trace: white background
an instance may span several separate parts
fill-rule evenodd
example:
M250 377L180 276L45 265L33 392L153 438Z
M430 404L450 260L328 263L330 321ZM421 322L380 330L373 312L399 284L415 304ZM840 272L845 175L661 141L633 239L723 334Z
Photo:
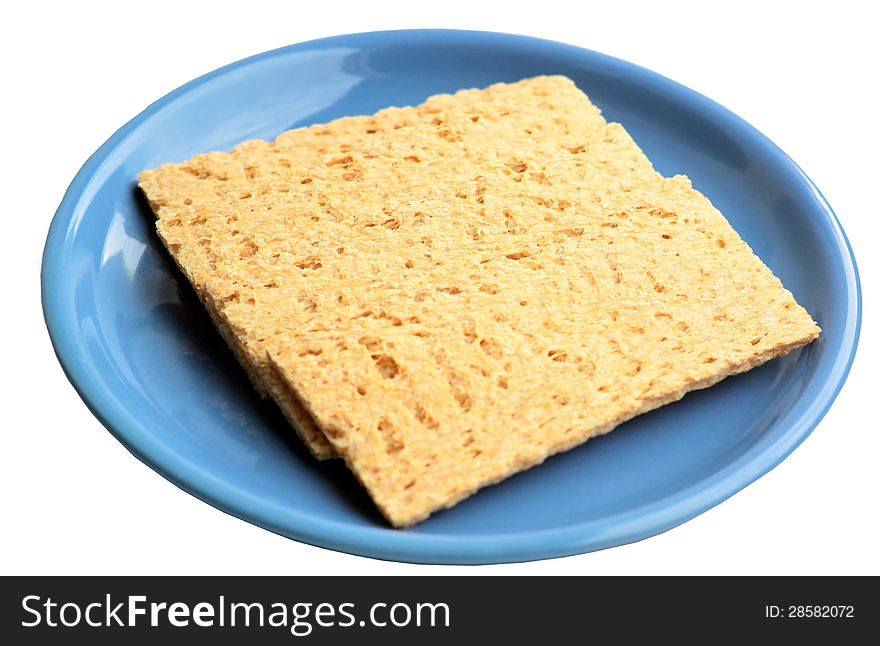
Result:
M0 574L96 573L119 574L208 573L346 574L351 573L439 574L812 573L879 573L880 426L877 413L878 184L877 64L880 60L875 23L852 3L566 2L320 2L150 2L132 3L17 3L4 9L0 37L2 69L2 254L2 390L0 468L2 504ZM182 492L134 458L94 419L65 378L53 354L42 319L39 296L40 253L52 214L79 166L116 129L158 97L198 75L252 54L308 39L349 32L412 27L453 27L523 33L578 44L646 66L721 102L765 133L800 164L825 194L851 238L861 272L865 304L860 350L848 382L819 428L782 465L728 501L680 527L640 543L586 555L527 564L466 568L415 566L360 558L299 544L233 518Z

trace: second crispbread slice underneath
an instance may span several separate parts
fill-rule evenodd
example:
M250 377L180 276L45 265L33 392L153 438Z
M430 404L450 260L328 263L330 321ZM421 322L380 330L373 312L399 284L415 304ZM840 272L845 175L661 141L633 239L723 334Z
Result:
M417 107L389 108L370 116L347 117L327 123L284 132L273 142L257 140L244 142L228 153L206 153L179 164L167 164L140 174L140 184L159 221L158 230L181 269L193 285L218 328L259 391L272 396L317 458L332 457L336 453L293 390L286 386L268 364L262 342L248 326L232 325L224 312L227 300L265 282L258 275L245 273L224 282L225 269L247 255L249 248L239 248L253 219L276 217L299 193L310 189L304 183L312 166L335 163L379 134L419 123L430 123L441 111L456 108L466 109L469 119L509 120L521 128L533 128L536 135L559 137L574 119L583 127L600 128L606 124L599 111L568 78L546 75L511 84L498 84L482 90L462 90L453 95L435 95ZM553 119L542 119L543 112L553 112ZM259 213L250 206L259 200ZM295 242L297 233L291 231L291 240Z
M683 178L665 179L656 174L620 126L612 124L596 129L573 119L558 136L541 136L513 119L472 119L466 112L449 109L436 117L436 123L385 133L353 152L311 170L302 189L270 216L256 196L255 213L241 239L242 257L222 280L206 282L206 290L221 295L231 281L250 285L223 304L228 322L261 340L279 380L294 392L386 516L395 525L410 525L476 491L612 428L627 419L808 343L819 333L815 323L709 202ZM552 109L539 118L553 120Z

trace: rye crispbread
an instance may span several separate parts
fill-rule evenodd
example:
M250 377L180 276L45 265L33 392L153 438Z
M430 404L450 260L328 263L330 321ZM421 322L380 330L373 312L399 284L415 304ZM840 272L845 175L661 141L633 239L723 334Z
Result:
M159 214L158 231L233 345L258 374L313 423L314 443L326 435L393 525L409 525L477 490L611 429L623 421L812 341L820 330L705 197L683 177L661 178L619 124L605 124L568 82L557 78L530 81L554 84L541 106L512 84L517 100L476 114L470 100L446 103L428 119L412 119L405 128L381 130L277 173L276 162L262 166L266 144L257 144L255 171L231 155L214 154L197 165L162 180L147 174L141 183Z

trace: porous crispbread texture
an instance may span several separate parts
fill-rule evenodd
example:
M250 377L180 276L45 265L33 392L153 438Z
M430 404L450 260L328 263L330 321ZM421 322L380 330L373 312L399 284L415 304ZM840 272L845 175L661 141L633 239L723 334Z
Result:
M318 459L335 456L335 451L298 399L267 364L261 339L247 326L232 326L224 314L224 300L264 282L259 275L241 275L225 280L227 268L249 253L249 248L239 249L240 244L249 240L247 231L253 220L266 216L273 217L272 208L282 209L309 188L302 183L310 167L342 158L379 134L419 123L430 123L441 111L458 108L465 110L469 118L502 120L529 110L535 136L561 136L574 118L584 127L598 128L606 124L599 111L566 77L542 76L512 84L498 84L482 90L471 89L432 97L417 107L389 108L370 116L347 117L327 123L285 132L272 142L257 140L244 142L228 153L206 153L179 164L167 164L140 174L140 185L160 222L159 232L184 274L188 277L216 325L260 393L271 395ZM217 229L221 219L232 226ZM259 212L254 212L255 197L259 198ZM554 115L549 120L541 118L546 112Z
M709 202L682 177L662 179L619 125L589 125L571 117L552 137L532 126L557 119L556 111L524 108L499 118L479 117L454 107L435 115L433 123L387 132L343 155L330 155L303 176L296 191L264 192L254 183L235 212L203 221L200 235L225 244L215 262L221 269L203 283L237 337L246 330L269 353L274 373L297 397L393 525L410 525L488 485L611 429L623 421L814 340L819 328ZM186 222L162 219L158 229L171 249L191 236Z

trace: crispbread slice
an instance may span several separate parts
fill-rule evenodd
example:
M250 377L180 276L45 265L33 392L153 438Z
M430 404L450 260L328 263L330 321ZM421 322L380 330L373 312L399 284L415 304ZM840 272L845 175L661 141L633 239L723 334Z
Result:
M434 116L434 122L379 134L358 149L315 165L287 197L251 188L247 204L224 218L207 218L202 230L212 240L229 240L216 261L221 269L202 286L221 304L224 318L239 337L245 329L269 354L276 377L294 393L393 525L410 525L490 484L609 430L625 420L799 347L817 337L818 327L713 206L682 177L660 178L619 124L598 125L525 104L502 118L477 118L455 105ZM172 251L188 227L172 218L160 220L159 229ZM550 135L534 126L557 119L565 126Z
M569 121L575 118L585 127L598 128L606 124L598 109L565 77L539 77L512 84L499 84L483 90L464 90L452 95L435 95L418 107L389 108L371 116L348 117L324 124L284 132L273 142L255 140L242 143L228 153L206 153L179 164L167 164L140 174L140 185L159 220L169 220L158 228L179 266L192 283L216 325L260 393L271 395L317 458L331 457L336 453L295 393L280 381L275 371L268 365L262 342L249 326L232 325L223 312L226 299L267 282L258 275L238 274L232 278L226 273L238 259L247 257L250 248L238 248L250 226L262 226L261 217L275 218L271 208L282 209L309 187L302 183L309 168L322 162L335 163L379 134L419 123L429 123L445 109L465 109L469 119L487 118L497 120L531 109L534 113L526 126L534 128L535 135L562 136ZM260 201L260 212L253 214L245 200ZM556 120L536 119L549 110ZM216 224L231 225L219 229Z

